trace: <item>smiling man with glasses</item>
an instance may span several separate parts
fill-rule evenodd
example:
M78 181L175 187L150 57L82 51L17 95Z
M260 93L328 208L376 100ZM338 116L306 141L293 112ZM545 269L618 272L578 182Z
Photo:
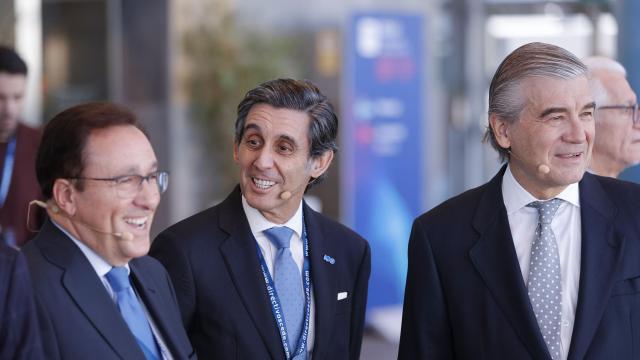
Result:
M626 168L640 162L640 117L636 95L630 86L626 78L626 71L622 65L611 59L603 57L592 57L584 60L589 70L591 91L597 104L596 117L596 133L590 170L597 174L610 177L617 177Z
M180 359L195 358L195 354L183 328L174 291L165 269L155 260L147 256L150 245L150 227L161 196L168 187L168 173L160 170L151 144L132 113L122 107L108 103L90 103L70 108L57 115L46 125L36 159L36 174L46 202L35 203L47 209L48 218L38 235L23 249L32 275L45 355L51 359Z

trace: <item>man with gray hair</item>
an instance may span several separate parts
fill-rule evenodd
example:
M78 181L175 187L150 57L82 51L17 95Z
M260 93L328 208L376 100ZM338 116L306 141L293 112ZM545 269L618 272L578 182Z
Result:
M181 221L160 233L154 242L151 253L165 265L175 285L185 327L199 357L206 359L354 359L359 359L363 332L370 266L370 249L367 241L343 225L311 209L303 199L304 192L324 178L337 149L338 118L327 98L316 85L306 80L274 79L261 84L248 91L237 108L233 154L239 170L239 184L223 202Z
M626 168L640 162L640 115L638 108L636 94L631 88L626 78L626 71L622 65L616 61L602 56L595 56L584 60L585 64L589 70L591 90L597 105L595 128L597 135L594 143L593 156L590 168L594 173L604 176L617 177Z
M507 162L491 181L445 202L415 220L409 244L409 262L399 355L400 359L628 359L638 358L640 318L640 221L640 186L584 172L590 162L595 130L595 103L590 93L586 66L571 53L559 47L541 43L529 43L515 50L500 64L492 80L489 93L489 126L485 137Z

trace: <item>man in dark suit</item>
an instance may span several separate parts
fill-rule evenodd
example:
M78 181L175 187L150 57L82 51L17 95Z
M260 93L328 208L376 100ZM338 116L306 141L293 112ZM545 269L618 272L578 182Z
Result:
M43 359L42 347L40 339L29 274L24 259L18 251L0 243L0 359L14 359L18 360Z
M280 79L264 83L249 91L239 105L234 150L234 157L240 169L240 184L224 201L165 230L154 241L151 253L165 265L174 282L187 332L199 356L209 359L358 359L361 345L370 266L370 250L367 242L348 228L312 210L303 200L304 191L324 175L332 160L336 148L337 118L331 106L316 86L307 81Z
M508 162L490 182L450 199L415 220L409 244L409 262L399 354L401 359L632 359L640 355L640 188L636 185L585 173L591 155L594 135L594 102L589 92L587 69L574 55L559 47L531 42L512 52L497 69L490 86L488 140Z
M49 217L37 236L23 248L32 276L43 346L48 359L178 359L195 358L195 353L182 326L177 301L168 274L156 260L146 256L150 245L149 232L154 214L168 181L168 173L159 170L154 152L145 134L140 128L134 115L124 108L108 103L89 103L68 109L54 117L45 127L36 162L37 177L47 202L37 204L46 208Z

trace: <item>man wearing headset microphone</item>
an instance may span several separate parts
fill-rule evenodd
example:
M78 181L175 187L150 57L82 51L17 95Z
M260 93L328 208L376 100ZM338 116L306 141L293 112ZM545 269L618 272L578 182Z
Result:
M448 200L415 220L409 243L409 261L399 353L400 359L638 359L640 315L640 186L587 173L595 136L594 114L596 105L590 92L587 67L571 53L557 46L530 42L508 55L498 68L490 85L487 138L507 163L488 183Z
M45 127L36 160L37 177L46 201L32 202L46 209L49 217L36 237L23 248L32 277L37 310L44 349L47 359L178 359L195 358L195 353L182 326L176 298L168 275L160 263L146 255L150 247L149 230L161 195L168 186L168 173L159 170L156 158L150 143L131 112L117 105L106 103L90 103L70 108L55 116Z
M312 210L302 199L307 188L321 179L331 164L336 148L337 118L325 96L311 82L286 79L278 79L264 83L249 91L239 105L235 129L234 158L240 169L240 185L221 203L182 221L162 232L154 242L151 253L163 263L173 279L187 332L199 356L209 359L358 359L361 345L370 266L370 250L367 242L348 228Z

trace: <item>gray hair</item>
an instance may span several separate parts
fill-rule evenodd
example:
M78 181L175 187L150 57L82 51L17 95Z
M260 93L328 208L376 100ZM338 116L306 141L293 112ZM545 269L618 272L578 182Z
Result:
M594 56L584 59L583 61L587 67L590 75L590 88L592 95L593 95L597 105L601 105L609 100L609 94L605 85L600 77L596 76L596 73L603 72L619 74L626 78L627 74L626 70L623 65L613 59L602 56Z
M508 55L499 66L492 79L489 91L489 105L488 114L497 116L503 120L512 123L518 120L526 104L521 92L522 81L531 77L547 77L565 79L571 79L581 76L587 76L588 72L586 66L572 53L558 46L537 42L533 42L521 46ZM484 136L484 141L489 143L499 154L501 161L509 160L509 149L502 148L498 143L489 123Z
M244 134L246 118L253 106L257 104L266 104L274 107L295 110L305 112L310 118L309 130L310 158L318 157L328 151L336 153L338 149L336 141L338 129L338 119L333 107L325 96L315 84L307 80L283 79L275 79L263 83L248 91L243 99L237 107L237 117L235 125L235 142L240 143ZM307 189L323 180L326 176L326 172L308 184Z

